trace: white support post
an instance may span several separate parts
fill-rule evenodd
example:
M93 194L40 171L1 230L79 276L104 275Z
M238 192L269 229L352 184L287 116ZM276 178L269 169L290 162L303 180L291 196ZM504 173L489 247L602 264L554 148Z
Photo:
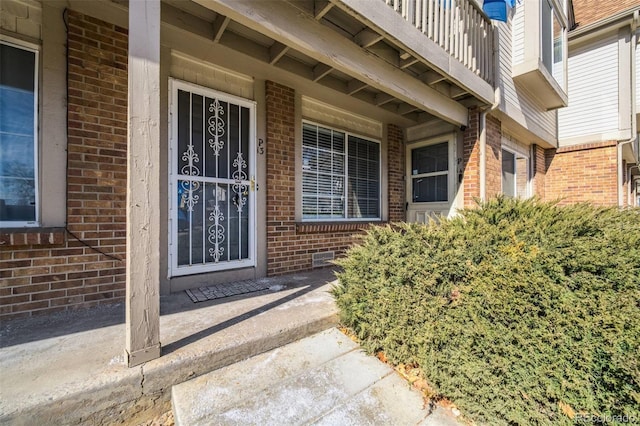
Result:
M132 367L160 357L159 324L159 310L160 198L158 189L160 185L160 138L159 134L160 110L160 0L138 0L129 2L128 110L127 192L126 259L126 354L128 367Z

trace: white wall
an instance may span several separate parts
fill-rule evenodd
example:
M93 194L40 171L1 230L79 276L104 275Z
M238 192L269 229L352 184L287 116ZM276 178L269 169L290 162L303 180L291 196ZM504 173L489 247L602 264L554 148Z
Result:
M524 55L524 2L519 2L516 7L514 16L506 23L496 22L496 28L498 32L499 51L497 52L498 58L498 75L496 80L501 97L499 109L503 116L501 119L504 127L513 127L505 129L511 133L516 134L521 138L526 138L529 143L533 142L538 143L543 141L550 145L556 146L557 124L555 111L547 111L536 103L533 96L521 87L515 85L512 76L513 65L523 61ZM509 117L507 121L504 116Z
M636 33L636 46L632 46L632 48L635 48L635 95L636 109L636 113L640 112L640 29Z
M618 131L619 125L618 108L619 104L618 57L618 37L616 32L603 39L572 49L569 55L568 66L568 86L569 106L559 111L559 119L560 123L559 136L561 143L566 139L589 135L604 134Z

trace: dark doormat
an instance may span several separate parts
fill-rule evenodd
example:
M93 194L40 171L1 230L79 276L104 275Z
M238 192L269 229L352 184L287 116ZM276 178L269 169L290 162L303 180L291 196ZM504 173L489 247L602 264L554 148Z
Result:
M269 289L275 291L283 290L286 286L275 284L266 280L262 282L251 280L246 280L237 282L210 286L208 286L185 290L187 294L194 303L223 298L238 295L266 290Z

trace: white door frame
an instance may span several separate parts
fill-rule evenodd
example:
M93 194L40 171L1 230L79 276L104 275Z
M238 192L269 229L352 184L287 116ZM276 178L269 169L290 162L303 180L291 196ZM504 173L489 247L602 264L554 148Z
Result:
M169 277L173 277L251 267L256 265L257 252L256 235L256 192L255 188L257 159L256 152L256 102L254 101L176 79L169 78L169 125L170 129L169 154L169 221ZM178 174L178 156L177 95L179 89L228 102L249 109L250 118L249 129L248 175L246 181L235 181L230 179L210 178L201 178L206 182L215 182L228 184L241 183L248 186L249 219L248 258L239 260L222 261L217 263L213 262L179 267L177 254L178 228L177 212L178 198L177 178Z
M456 159L456 139L455 134L451 133L422 140L412 143L406 145L406 170L405 175L407 212L406 215L407 222L419 222L424 223L428 221L428 217L432 217L439 214L446 216L452 215L454 210L451 208L455 205L456 183L457 168ZM444 142L448 143L448 177L447 181L448 191L448 201L444 202L413 202L412 179L412 150L426 146L438 144Z

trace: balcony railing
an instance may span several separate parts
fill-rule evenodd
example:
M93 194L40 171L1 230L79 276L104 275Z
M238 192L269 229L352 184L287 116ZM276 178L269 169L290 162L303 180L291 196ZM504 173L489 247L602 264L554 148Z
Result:
M490 21L473 0L383 0L406 20L468 68L486 81L492 84L493 72L493 29Z

